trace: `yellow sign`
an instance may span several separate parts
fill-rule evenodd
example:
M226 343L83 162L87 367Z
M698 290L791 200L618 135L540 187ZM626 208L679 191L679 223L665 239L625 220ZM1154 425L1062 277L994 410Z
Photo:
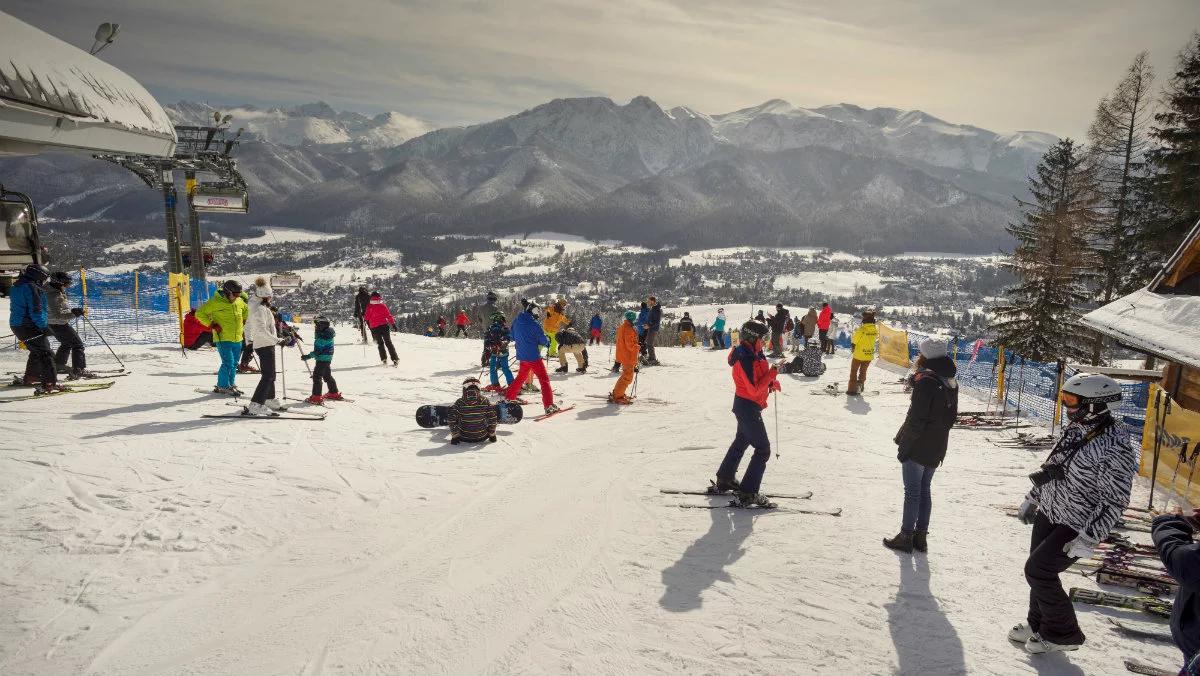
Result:
M1159 450L1159 461L1156 478L1158 484L1171 490L1192 504L1197 504L1200 499L1200 472L1197 467L1197 461L1200 457L1196 447L1200 440L1200 413L1183 408L1178 402L1173 400L1156 384L1151 384L1142 439L1142 459L1139 473L1147 477L1151 476L1153 468L1154 450L1157 438Z
M190 276L185 273L171 273L168 278L169 294L169 310L177 315L181 345L184 339L184 317L190 309Z
M881 323L878 326L879 353L881 358L889 362L905 368L910 366L908 338L907 332L893 329Z

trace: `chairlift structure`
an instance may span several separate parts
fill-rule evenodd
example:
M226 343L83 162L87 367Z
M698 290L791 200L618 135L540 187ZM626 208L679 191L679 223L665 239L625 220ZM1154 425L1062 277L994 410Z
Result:
M47 262L44 249L41 245L38 232L36 210L30 198L25 194L7 190L0 184L0 274L16 274L29 265Z
M288 291L297 290L301 288L303 281L300 275L295 273L278 273L271 276L270 285L274 291Z

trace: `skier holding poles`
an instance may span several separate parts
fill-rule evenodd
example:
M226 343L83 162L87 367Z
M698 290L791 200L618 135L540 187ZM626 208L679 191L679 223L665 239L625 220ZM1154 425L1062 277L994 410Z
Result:
M65 290L73 283L70 275L63 270L52 273L48 283L49 309L48 321L50 330L60 344L54 359L57 372L67 372L67 360L69 354L71 363L67 380L94 377L86 368L85 346L78 334L70 324L71 320L84 315L83 308L70 308Z
M67 389L58 385L54 364L54 357L49 345L48 302L42 286L49 277L49 272L43 265L31 264L24 269L10 290L10 313L9 324L15 338L24 343L30 353L27 361L26 374L36 374L41 383L34 394L42 394Z
M367 332L364 319L366 311L370 301L370 297L366 286L360 286L354 298L354 306L353 310L356 324L361 333L363 345L368 343Z
M275 411L281 408L281 402L276 398L274 382L276 373L275 351L281 340L276 328L276 316L270 304L273 291L264 277L255 280L254 295L249 307L249 315L245 325L246 341L253 346L260 366L260 380L255 389L249 405L244 409L243 414L248 416L259 417L278 415Z

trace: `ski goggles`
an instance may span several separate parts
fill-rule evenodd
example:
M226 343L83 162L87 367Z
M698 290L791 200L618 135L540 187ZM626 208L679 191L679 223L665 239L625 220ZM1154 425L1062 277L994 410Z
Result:
M472 377L464 380L462 384L462 389L465 390L471 388L480 389L480 381L476 378Z
M1081 396L1065 391L1060 393L1060 399L1064 406L1068 408L1079 408L1082 404Z

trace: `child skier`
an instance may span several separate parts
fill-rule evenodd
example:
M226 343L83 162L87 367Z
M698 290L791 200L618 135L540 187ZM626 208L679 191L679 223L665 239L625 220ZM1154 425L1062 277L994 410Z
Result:
M382 300L380 292L372 292L364 318L368 325L377 346L382 365L386 365L389 355L393 366L398 366L398 356L389 334L396 326L395 320L386 305Z
M628 404L633 402L626 394L626 390L634 379L639 355L639 346L635 324L638 314L630 310L624 314L625 320L618 328L615 339L616 349L616 359L621 368L621 374L609 398L610 402L620 404Z
M67 360L69 354L71 363L67 381L95 376L86 370L86 360L83 341L69 323L72 319L85 315L82 308L70 308L66 290L72 282L70 275L63 271L57 271L52 274L48 283L49 328L60 344L54 359L57 373L67 372Z
M206 344L213 345L213 333L211 328L199 321L196 317L196 309L192 308L185 316L184 321L184 346L189 350L197 350Z
M602 331L603 321L599 313L595 313L591 319L589 326L590 334L588 344L589 346L593 344L600 345L602 344Z
M241 284L232 279L224 282L219 292L203 304L197 312L196 317L200 322L212 327L214 335L214 344L221 359L216 386L212 392L222 394L241 395L242 393L236 386L237 364L243 349L244 325L247 315L247 307L241 298L243 292Z
M546 308L542 327L549 342L547 357L552 358L556 357L558 352L558 346L556 337L559 330L570 322L569 318L565 314L566 301L562 298L558 298L551 307Z
M559 407L554 404L553 393L547 372L540 353L540 346L549 346L550 342L542 327L538 325L536 318L537 304L530 301L523 312L519 313L512 324L512 335L516 345L516 353L519 364L519 370L516 379L510 384L505 392L505 400L516 401L521 388L532 372L536 376L540 385L542 402L546 413L558 412Z
M331 372L331 363L334 352L334 343L335 333L327 317L317 315L314 319L314 336L313 351L301 356L303 360L315 359L316 363L313 368L312 375L313 384L311 396L305 401L315 404L321 404L323 400L329 400L338 401L343 399ZM328 387L328 393L322 396L322 382Z
M450 407L448 418L451 435L450 444L457 445L460 441L477 442L489 441L493 443L497 441L496 430L498 419L495 407L481 395L478 378L471 377L463 381L462 396Z
M765 323L752 320L745 323L741 330L741 343L730 351L727 361L731 368L735 389L733 412L737 421L736 435L717 471L717 480L710 489L713 493L736 492L738 507L770 508L776 506L764 496L759 495L760 485L770 453L770 443L762 417L762 410L766 409L768 394L782 390L777 380L778 369L771 367L762 351L763 341L769 330ZM734 478L745 451L751 446L755 447L754 453L740 483Z
M496 312L491 317L492 323L485 336L485 347L489 353L490 383L484 390L499 392L504 390L499 384L498 369L504 373L507 386L512 384L514 377L509 367L509 354L508 347L511 337L503 314Z

